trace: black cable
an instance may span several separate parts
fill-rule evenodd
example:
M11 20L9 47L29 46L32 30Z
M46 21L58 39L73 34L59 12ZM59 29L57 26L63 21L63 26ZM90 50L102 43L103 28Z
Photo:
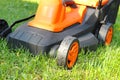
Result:
M31 16L20 20L15 21L10 27L11 28L16 24L22 22L30 19L34 17L35 15L35 14Z
M28 17L20 20L15 21L11 26L7 28L3 31L0 33L0 37L1 36L5 37L3 36L10 33L9 30L10 32L13 27L14 26L19 23L25 21L26 21L34 17L35 15L36 14L33 15Z

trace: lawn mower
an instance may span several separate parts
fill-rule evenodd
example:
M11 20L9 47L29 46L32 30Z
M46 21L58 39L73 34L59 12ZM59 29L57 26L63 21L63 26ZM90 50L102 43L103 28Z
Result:
M119 6L119 0L46 0L40 0L39 6L35 15L33 15L25 19L17 21L12 25L8 28L7 22L3 20L0 21L0 25L2 25L1 30L0 36L2 37L6 37L8 44L9 47L15 49L23 47L24 48L28 50L33 54L35 55L39 53L51 55L49 56L56 58L57 62L58 65L70 69L74 66L76 62L81 49L84 49L95 50L99 44L109 45L111 43L113 34L113 23L114 25L116 19ZM30 19L30 18L34 17L34 19L26 23L19 27L13 32L11 30L13 26L17 23Z

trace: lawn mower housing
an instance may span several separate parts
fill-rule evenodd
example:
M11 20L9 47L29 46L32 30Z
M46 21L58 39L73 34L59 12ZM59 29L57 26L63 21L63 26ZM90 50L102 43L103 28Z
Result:
M113 30L112 26L115 22L116 19L119 6L118 0L84 0L86 1L80 0L47 0L49 1L40 0L40 3L36 14L34 19L33 20L29 22L24 24L16 29L14 32L10 33L7 37L8 44L10 48L14 48L14 49L23 47L23 48L27 49L32 53L35 55L39 53L49 53L53 56L57 56L57 61L59 65L67 66L67 68L71 68L75 63L77 58L77 54L78 54L81 48L86 49L96 49L98 44L101 43L106 44L110 44L112 37ZM74 59L69 58L69 52L72 56L72 52L76 54ZM58 51L57 55L55 52L58 50Z

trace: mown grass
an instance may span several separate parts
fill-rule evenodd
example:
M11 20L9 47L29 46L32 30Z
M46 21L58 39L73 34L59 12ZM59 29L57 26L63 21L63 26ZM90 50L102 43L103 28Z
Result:
M120 8L119 11L117 18L116 23L114 26L114 35L112 44L109 46L99 46L97 50L95 52L91 52L84 54L84 51L81 51L77 63L72 70L65 70L65 69L58 66L57 67L56 61L55 59L49 58L46 56L40 56L42 55L35 56L33 57L29 52L22 49L19 49L15 51L9 50L7 46L6 45L6 40L0 39L0 80L44 80L120 80L120 45L119 47L120 41L120 17ZM5 1L0 1L0 18L3 18L7 20L9 24L12 24L13 21L26 17L35 13L39 0L3 0ZM16 27L20 25L19 23Z

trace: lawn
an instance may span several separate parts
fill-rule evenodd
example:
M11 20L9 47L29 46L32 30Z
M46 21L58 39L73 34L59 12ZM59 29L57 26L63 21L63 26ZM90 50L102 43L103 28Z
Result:
M65 70L65 69L58 66L57 67L56 61L55 59L49 58L46 56L39 55L33 57L29 52L22 49L19 49L15 51L10 51L6 45L6 40L0 39L0 80L120 80L120 36L120 8L119 11L117 18L116 23L114 26L114 35L113 40L110 46L99 46L97 50L95 52L91 52L84 54L84 51L81 51L77 63L72 70ZM19 19L24 18L35 13L38 5L39 0L6 0L2 1L2 0L0 2L0 18L2 18L8 21L9 24L12 24L12 22ZM18 26L24 23L19 23L21 24L16 25L14 29Z

